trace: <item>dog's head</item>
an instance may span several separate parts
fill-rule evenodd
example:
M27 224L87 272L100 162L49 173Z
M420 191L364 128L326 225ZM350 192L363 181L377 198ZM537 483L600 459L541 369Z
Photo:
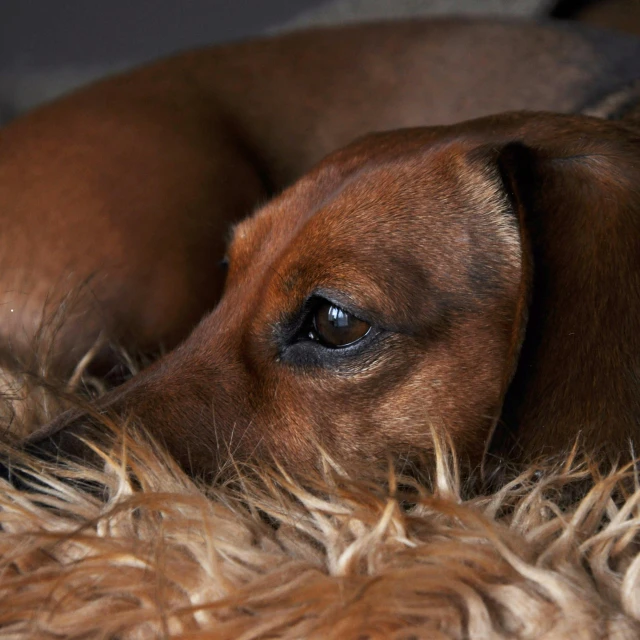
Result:
M638 280L638 254L628 235L639 226L637 186L639 155L630 129L586 118L537 114L509 114L452 127L403 131L371 135L328 157L313 171L234 229L228 252L228 277L222 301L181 346L104 399L101 408L138 418L187 467L199 472L220 468L225 459L269 452L290 465L312 464L320 446L341 461L372 460L431 448L434 433L447 434L459 451L479 460L496 425L516 433L525 446L570 444L580 429L593 433L621 416L611 408L628 399L627 368L638 363L638 292L624 278ZM38 442L69 436L79 423L66 417L35 437ZM635 317L625 316L624 304L634 307Z

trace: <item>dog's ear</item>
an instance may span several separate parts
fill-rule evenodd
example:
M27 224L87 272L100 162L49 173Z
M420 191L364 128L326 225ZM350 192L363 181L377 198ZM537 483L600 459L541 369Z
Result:
M621 454L628 452L629 440L640 433L640 399L638 379L640 368L640 205L640 155L623 129L610 135L590 136L586 132L545 136L523 136L522 141L509 142L494 149L497 168L519 224L523 257L522 292L513 351L516 366L505 395L502 414L491 444L491 449L509 455L530 456L571 447L579 436L591 451L606 449Z
M510 263L519 269L517 287L509 287L508 299L504 301L510 308L511 324L501 384L501 402L504 406L517 371L525 338L533 289L533 257L529 231L529 215L534 197L535 173L537 164L534 151L521 142L509 142L505 144L483 145L471 152L469 159L490 182L490 189L502 192L502 197L493 200L503 204L491 212L492 217L497 216L494 222L494 228L506 227L510 229L508 245L505 250L512 255ZM492 451L503 451L512 433L504 429L503 412L497 417L486 446ZM492 252L490 243L484 250Z

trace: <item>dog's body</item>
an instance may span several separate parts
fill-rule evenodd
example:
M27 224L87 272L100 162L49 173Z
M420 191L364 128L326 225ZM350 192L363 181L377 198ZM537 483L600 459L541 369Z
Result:
M459 450L479 459L496 423L528 454L567 447L581 430L590 446L622 451L638 431L639 301L638 239L640 159L636 125L552 115L507 115L450 127L375 135L336 153L234 231L225 297L180 347L104 399L101 409L135 414L188 466L200 472L221 465L223 457L273 451L290 464L311 463L318 443L341 459L372 459L430 447L433 431L449 433ZM88 89L13 124L0 137L0 201L3 230L3 289L11 291L2 307L4 344L20 359L41 320L43 308L90 278L88 290L56 341L54 359L59 372L68 369L102 332L139 349L175 345L219 299L224 279L218 268L226 227L306 171L325 154L368 131L455 121L517 107L575 111L610 89L640 76L640 44L542 27L446 23L374 26L319 32L181 56ZM64 439L75 431L69 415L37 437Z

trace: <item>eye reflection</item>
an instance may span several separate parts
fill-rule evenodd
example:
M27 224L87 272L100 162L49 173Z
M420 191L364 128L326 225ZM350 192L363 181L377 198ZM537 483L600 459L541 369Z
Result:
M330 305L328 312L328 321L332 324L334 328L345 328L349 327L350 321L350 315L335 305Z

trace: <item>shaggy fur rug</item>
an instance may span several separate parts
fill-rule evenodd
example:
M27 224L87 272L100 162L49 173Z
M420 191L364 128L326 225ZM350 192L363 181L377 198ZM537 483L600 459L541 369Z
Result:
M103 470L60 463L52 466L12 453L20 490L3 481L0 492L0 637L7 639L166 638L223 640L292 639L414 640L510 638L568 640L640 638L640 486L631 468L602 476L573 457L552 471L532 467L491 493L467 492L459 480L454 458L439 449L432 477L419 482L392 475L376 480L351 477L327 461L325 474L296 480L279 471L240 469L233 480L209 487L190 479L158 448L124 436L109 452L103 452Z

